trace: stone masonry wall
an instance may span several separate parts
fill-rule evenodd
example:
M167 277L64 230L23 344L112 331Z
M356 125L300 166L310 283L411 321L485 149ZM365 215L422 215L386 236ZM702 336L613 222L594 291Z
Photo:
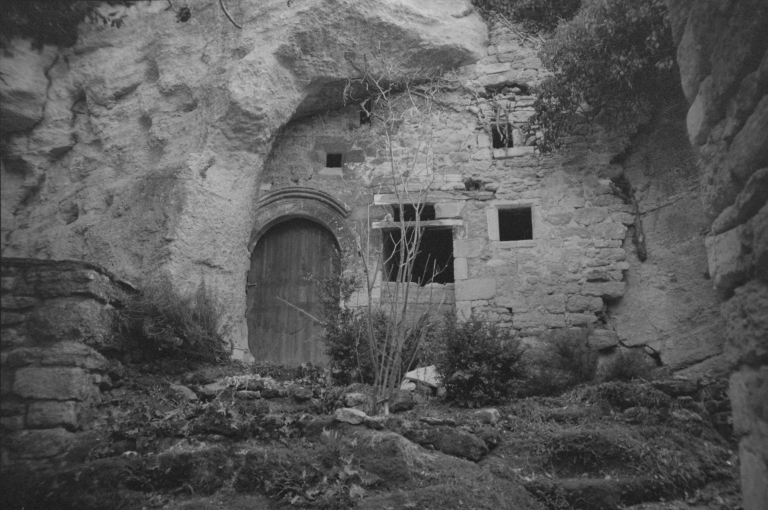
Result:
M112 332L112 313L133 289L127 284L116 280L101 267L81 262L3 258L2 263L2 327L0 339L0 373L2 377L0 404L0 425L2 429L2 465L18 460L35 461L55 458L65 453L74 439L76 432L88 427L90 406L100 399L100 388L109 388L120 373L119 364L107 360L99 351L108 351L115 348Z
M628 142L625 136L608 137L600 131L567 140L568 147L557 155L542 155L536 150L537 131L525 129L533 110L532 88L546 75L533 47L524 46L504 27L491 27L491 43L484 58L445 77L445 86L429 112L422 103L408 99L394 105L402 121L389 146L374 117L372 125L361 124L357 104L339 111L291 122L278 136L265 166L261 187L263 192L289 186L309 186L328 192L349 205L353 211L348 220L350 228L360 234L365 249L369 235L374 252L381 243L380 227L391 226L391 205L398 203L392 185L392 163L398 176L408 170L408 187L416 197L419 189L430 188L426 201L435 205L436 219L430 226L452 227L455 283L431 286L445 292L462 317L473 313L516 331L522 337L533 337L550 328L596 325L595 342L603 347L616 346L618 339L604 312L607 305L621 299L625 291L624 272L629 268L624 247L629 226L635 221L630 207L618 197L608 176L616 174L610 158ZM519 204L533 207L534 240L500 242L494 228L497 209ZM496 120L496 108L502 108L504 118L514 127L512 148L493 149L488 122ZM343 153L342 168L325 168L326 153Z
M740 437L740 460L744 510L762 510L768 500L768 33L768 4L761 0L741 0L736 2L668 0L683 90L690 104L686 121L690 142L700 157L704 208L712 225L706 242L710 273L716 290L722 299L721 312L725 321L726 351L736 369L729 380L735 434Z

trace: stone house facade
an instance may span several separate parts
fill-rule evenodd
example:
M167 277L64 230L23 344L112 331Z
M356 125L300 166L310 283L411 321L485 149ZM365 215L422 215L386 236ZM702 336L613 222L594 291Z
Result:
M546 155L537 150L537 132L528 125L535 99L529 92L545 75L533 47L523 46L502 26L494 28L487 58L442 77L442 88L430 103L419 97L398 96L386 104L397 112L396 130L388 132L376 116L354 101L338 111L293 121L278 134L261 179L260 200L269 205L271 219L257 220L249 250L268 222L300 215L315 219L333 231L348 257L347 270L362 270L361 251L376 260L382 249L387 259L387 240L397 228L400 213L413 222L415 209L421 209L420 225L425 231L422 250L438 261L446 250L450 253L445 270L428 287L429 301L453 305L461 318L473 314L514 330L523 338L536 336L550 328L593 326L596 345L608 348L617 345L617 337L604 311L624 295L628 230L635 222L632 206L624 202L610 177L616 173L610 157L626 139L596 130L565 140L570 147L559 155ZM388 291L386 270L379 271L371 298L382 303ZM366 305L369 293L363 290L352 296L352 306Z

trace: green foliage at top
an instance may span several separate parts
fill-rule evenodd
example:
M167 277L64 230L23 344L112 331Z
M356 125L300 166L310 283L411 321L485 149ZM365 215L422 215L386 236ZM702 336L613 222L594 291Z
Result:
M511 20L522 23L527 30L535 31L544 30L551 31L563 20L571 19L576 13L581 5L582 0L475 0L471 2L483 12L495 12Z
M72 46L77 42L78 34L78 25L86 19L92 22L100 22L119 28L123 22L121 18L107 18L97 10L101 2L78 0L46 1L24 0L4 0L3 5L3 11L0 17L0 42L17 37L32 39L34 46L55 45L66 47ZM124 0L113 0L104 3L108 5L130 5L134 1Z
M515 390L513 382L524 378L524 368L521 362L524 351L511 331L504 329L473 316L466 321L459 321L454 313L448 313L435 341L436 345L433 349L436 367L445 387L447 399L462 405L472 407L498 403L511 396Z
M672 39L664 0L585 0L579 12L573 19L558 26L552 38L545 42L540 54L543 64L554 74L541 84L536 105L536 119L548 133L544 149L556 147L558 138L574 130L574 115L588 119L604 114L620 124L629 117L650 112L674 87L672 68L675 49Z

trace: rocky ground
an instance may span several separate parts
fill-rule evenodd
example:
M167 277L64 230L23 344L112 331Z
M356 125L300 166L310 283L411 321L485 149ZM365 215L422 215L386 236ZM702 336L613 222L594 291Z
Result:
M91 425L62 463L4 470L1 496L3 509L259 509L297 507L382 509L579 509L712 510L739 508L737 456L730 433L729 406L723 381L658 380L651 383L608 383L577 388L560 397L519 399L493 409L463 409L452 407L428 391L398 394L388 418L367 416L364 388L358 385L345 388L329 386L322 372L311 368L291 370L235 364L194 369L165 361L127 366L123 377L94 410Z

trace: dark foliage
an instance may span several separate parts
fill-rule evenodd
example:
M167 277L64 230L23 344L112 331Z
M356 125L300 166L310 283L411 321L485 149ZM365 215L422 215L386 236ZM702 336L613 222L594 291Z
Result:
M576 329L553 329L541 336L544 345L542 350L535 355L535 359L529 369L527 389L528 393L538 395L555 395L575 386L594 380L597 370L598 352L588 344L588 328Z
M535 122L545 129L545 143L539 147L546 151L557 147L561 138L583 127L583 123L601 115L615 126L631 125L634 119L652 111L674 88L673 60L675 49L672 39L664 0L585 0L577 15L572 20L559 24L553 37L544 44L540 55L544 64L554 74L542 83L538 91Z
M184 358L213 362L225 359L228 355L221 333L222 321L224 313L221 305L202 282L194 294L187 296L181 295L167 278L159 278L143 285L140 293L130 299L118 315L118 328L123 332L129 345L133 345L150 355L161 357Z
M467 321L459 321L454 313L447 313L443 324L434 340L434 355L437 369L443 380L447 398L461 405L474 406L497 403L510 396L514 392L513 383L523 378L524 371L521 359L524 352L517 339L513 338L511 332L473 316Z
M643 349L634 349L627 352L621 350L607 363L601 377L602 381L630 381L636 379L644 379L648 380L652 377L655 364L649 356L645 353Z
M122 18L107 18L97 10L101 3L81 0L57 1L7 0L3 3L3 12L0 18L0 31L3 39L8 40L15 37L28 38L32 40L35 47L41 47L45 45L54 45L66 47L72 46L77 42L78 34L78 25L85 20L92 22L100 22L118 28L123 24ZM111 6L123 5L128 6L135 2L124 0L113 0L105 3Z
M581 5L582 0L473 0L473 4L485 12L494 12L500 14L513 21L522 22L527 30L535 31L542 30L552 30L563 20L569 20L575 15Z

